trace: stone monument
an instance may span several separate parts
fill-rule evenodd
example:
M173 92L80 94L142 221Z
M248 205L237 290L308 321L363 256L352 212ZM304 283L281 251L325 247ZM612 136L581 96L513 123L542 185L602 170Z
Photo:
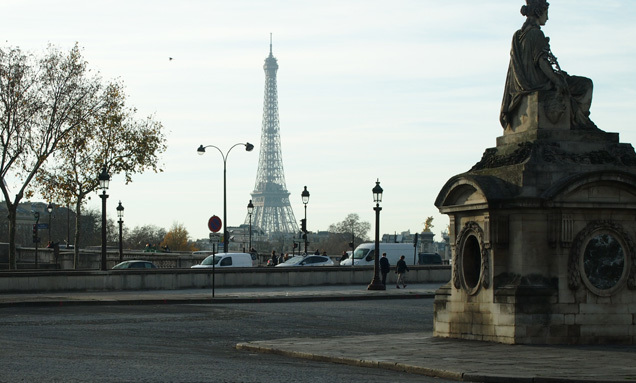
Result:
M522 28L514 34L500 118L505 133L497 138L496 147L487 149L481 160L468 172L452 177L441 190L435 203L439 210L450 217L450 240L452 248L452 280L437 291L435 301L434 336L491 341L512 344L585 344L608 343L635 344L636 337L636 154L630 144L619 143L618 133L605 133L589 119L592 94L592 81L583 77L572 76L561 70L541 27L547 21L549 4L544 0L527 0L520 13L528 18Z

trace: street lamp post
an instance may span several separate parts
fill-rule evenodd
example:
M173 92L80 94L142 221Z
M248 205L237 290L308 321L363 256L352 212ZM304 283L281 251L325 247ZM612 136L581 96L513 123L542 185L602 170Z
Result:
M106 201L108 197L106 191L108 188L110 179L110 175L108 174L106 165L104 165L101 172L98 177L99 181L99 185L103 192L100 196L102 200L102 237L101 260L101 270L107 270L106 239L106 228L107 224L106 215Z
M67 249L69 249L70 243L70 203L67 203L67 241L66 246L67 244Z
M375 240L374 263L374 276L372 281L368 286L368 290L385 290L386 288L382 283L380 279L379 272L379 227L380 219L379 221L380 211L383 209L378 205L382 200L382 196L383 190L380 186L380 182L376 180L376 186L372 189L374 201L376 205L374 209L376 215L375 230Z
M53 204L51 203L50 202L47 206L47 211L49 215L48 231L49 243L51 243L52 245L51 232L51 219L53 208Z
M305 254L308 254L308 244L307 231L308 233L307 226L307 205L309 200L310 194L307 189L307 186L304 186L304 189L301 194L302 200L303 205L304 203L304 210L305 216L304 220L303 229L304 234L303 235L305 246Z
M355 266L354 252L355 250L355 230L354 221L352 221L352 239L351 246L350 246L352 250L351 251L351 263L352 267Z
M223 162L223 197L224 203L223 208L224 214L223 218L224 234L223 236L224 252L229 252L229 237L227 217L227 204L226 181L226 166L227 158L231 150L236 146L241 145L245 145L245 150L249 152L253 150L254 146L248 142L246 143L238 143L229 148L225 154L217 146L211 145L204 146L200 145L196 152L200 155L204 155L206 147L212 147L218 150L222 156Z
M120 200L119 203L116 209L117 211L117 215L119 219L118 221L119 227L119 262L121 263L123 260L123 245L122 241L123 227L123 222L124 208Z
M250 200L247 206L247 209L249 217L249 243L248 250L251 254L252 248L252 216L254 208L254 206L252 202L252 200Z

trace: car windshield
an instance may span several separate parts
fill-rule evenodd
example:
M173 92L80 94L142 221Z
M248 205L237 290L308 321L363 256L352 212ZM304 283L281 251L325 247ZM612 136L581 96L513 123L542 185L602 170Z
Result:
M203 260L202 265L218 265L219 260L223 257L216 255L212 255L210 256L209 256Z
M355 259L362 259L372 250L370 249L356 249L353 257Z

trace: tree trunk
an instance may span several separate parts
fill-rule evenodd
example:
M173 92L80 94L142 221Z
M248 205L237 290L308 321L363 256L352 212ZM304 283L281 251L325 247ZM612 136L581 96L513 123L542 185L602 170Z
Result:
M17 265L16 246L15 240L17 231L17 205L11 203L7 201L8 216L9 236L9 269L13 270L17 269Z

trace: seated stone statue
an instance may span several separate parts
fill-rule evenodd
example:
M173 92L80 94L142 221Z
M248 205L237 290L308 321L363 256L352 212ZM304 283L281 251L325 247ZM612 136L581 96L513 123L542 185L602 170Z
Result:
M550 107L558 112L559 104L570 103L570 129L597 129L595 124L589 118L593 89L593 82L586 77L572 76L561 70L555 56L551 52L549 38L545 36L541 28L548 21L548 11L549 3L545 0L526 0L526 4L521 9L521 14L528 18L520 30L513 35L509 65L501 109L500 121L505 130L512 123L513 115L520 104L523 97L538 91L548 91L554 95L550 101ZM564 105L560 110L565 111Z

